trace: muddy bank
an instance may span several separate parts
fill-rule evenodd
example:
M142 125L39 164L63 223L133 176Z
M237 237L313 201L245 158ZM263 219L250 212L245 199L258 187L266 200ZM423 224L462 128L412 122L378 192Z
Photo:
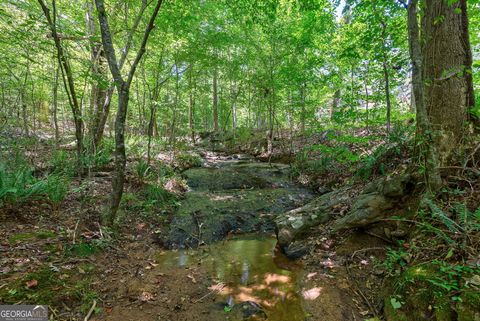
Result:
M244 235L193 250L184 250L160 252L150 252L151 258L147 268L136 276L123 281L125 285L118 288L116 295L118 299L101 320L124 320L219 321L265 320L274 321L305 321L322 320L326 321L351 320L360 320L360 316L349 292L349 286L341 269L336 266L328 267L318 265L313 270L310 266L307 271L300 263L290 261L281 253L275 249L276 239L269 237L260 237L256 235Z

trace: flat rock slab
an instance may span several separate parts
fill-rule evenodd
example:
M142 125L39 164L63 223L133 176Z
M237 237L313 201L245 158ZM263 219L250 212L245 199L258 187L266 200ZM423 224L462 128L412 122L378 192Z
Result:
M168 234L162 241L167 248L195 247L199 244L210 243L223 239L228 233L250 233L254 232L273 233L275 228L274 219L280 214L303 205L313 198L312 192L306 189L295 186L289 179L289 167L285 165L250 162L225 161L212 168L194 168L183 173L191 190L186 194L172 220Z

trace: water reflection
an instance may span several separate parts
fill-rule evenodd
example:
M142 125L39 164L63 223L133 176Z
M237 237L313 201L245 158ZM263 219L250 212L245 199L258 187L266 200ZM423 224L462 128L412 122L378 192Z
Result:
M208 255L203 255L197 252L170 252L160 258L162 266L181 266L201 264L209 270L213 278L222 286L217 291L226 304L232 305L247 301L252 301L262 306L266 312L270 321L283 320L295 321L305 320L305 315L302 308L302 299L312 300L320 295L321 289L314 289L302 292L296 288L297 275L300 270L298 266L292 265L283 255L274 252L276 240L269 238L262 239L243 237L210 246L207 250Z

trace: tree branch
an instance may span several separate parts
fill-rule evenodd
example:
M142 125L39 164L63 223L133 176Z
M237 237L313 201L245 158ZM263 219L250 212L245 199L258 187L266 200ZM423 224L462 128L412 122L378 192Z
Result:
M102 38L102 42L105 52L108 63L113 77L118 87L119 87L125 83L124 79L122 77L120 69L117 60L109 26L104 4L104 0L95 0L96 8L97 8L100 27Z
M160 8L163 2L163 0L157 0L157 3L151 16L148 24L145 30L141 45L136 57L131 67L128 75L127 84L128 85L130 84L132 80L136 70L137 66L146 50L146 46L149 36L151 32L154 28L154 23L157 16Z

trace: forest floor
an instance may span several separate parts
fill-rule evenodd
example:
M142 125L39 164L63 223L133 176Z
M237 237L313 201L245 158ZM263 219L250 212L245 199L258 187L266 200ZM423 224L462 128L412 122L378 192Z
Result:
M203 194L194 198L185 204L180 201L179 210L209 195L213 202L198 208L189 208L189 212L198 213L200 218L220 201L227 199L210 221L198 222L195 216L187 221L204 229L202 238L208 243L220 241L209 246L197 238L197 244L185 241L186 250L165 250L165 239L159 240L159 234L169 234L176 226L178 232L172 238L187 240L190 232L178 236L179 226L153 222L146 218L127 215L115 234L100 225L99 209L105 204L110 186L110 172L90 173L90 183L86 187L79 181L74 181L70 193L60 207L40 201L33 201L16 208L1 208L0 215L4 223L0 227L0 250L2 254L0 269L0 298L3 303L41 302L49 304L55 320L81 320L92 310L91 320L242 320L251 315L252 319L284 320L362 320L369 316L378 315L379 303L377 293L383 273L375 264L384 258L386 242L378 238L361 233L345 233L332 237L324 227L319 227L308 240L314 249L300 261L289 261L275 246L271 215L300 206L313 196L311 192L293 184L286 174L289 170L285 165L260 163L250 159L241 160L240 167L246 166L248 170L231 172L232 155L218 156L206 152L207 173L199 178L194 173L189 181ZM235 222L219 235L214 236L221 224L215 224L215 219L227 215ZM138 182L129 178L127 190L135 189ZM282 173L277 177L270 172L271 168ZM256 214L249 218L244 216L252 212ZM202 182L206 188L202 193Z
M381 139L364 140L361 133L349 136L328 131L292 143L294 147L268 157L257 148L263 141L247 140L247 146L232 152L207 144L177 156L178 161L166 154L156 155L155 168L145 167L141 157L129 161L125 190L117 227L113 230L101 224L102 216L108 203L112 171L111 158L101 156L101 166L92 167L87 176L80 179L72 176L65 198L58 203L39 198L0 207L0 304L35 303L48 304L54 320L208 320L333 321L380 320L391 301L390 318L402 310L407 316L432 317L440 307L447 307L452 320L470 320L478 311L476 290L478 281L478 229L473 224L467 238L453 226L453 232L437 221L406 218L407 222L388 222L389 226L378 226L333 232L330 222L347 214L367 183L389 173L401 173L409 164L404 138L386 146ZM348 199L335 207L330 221L311 228L302 240L308 251L300 260L288 260L276 244L274 219L283 213L301 207L316 197L348 185ZM68 168L70 163L52 153L55 147L50 143L39 141L22 151L34 166L34 175L41 177L55 172L51 159L57 159L56 168ZM456 189L469 189L464 183L444 196L448 205L467 199L467 207L474 209L480 195L473 186L467 198ZM362 153L366 150L372 152L363 163L348 162L353 152ZM391 294L392 277L406 285L401 292ZM410 230L416 233L393 236L393 232ZM301 149L311 152L305 157L299 153ZM62 145L60 149L71 150L71 145ZM430 228L414 231L414 226ZM429 293L423 301L417 297ZM276 143L288 145L285 140Z

